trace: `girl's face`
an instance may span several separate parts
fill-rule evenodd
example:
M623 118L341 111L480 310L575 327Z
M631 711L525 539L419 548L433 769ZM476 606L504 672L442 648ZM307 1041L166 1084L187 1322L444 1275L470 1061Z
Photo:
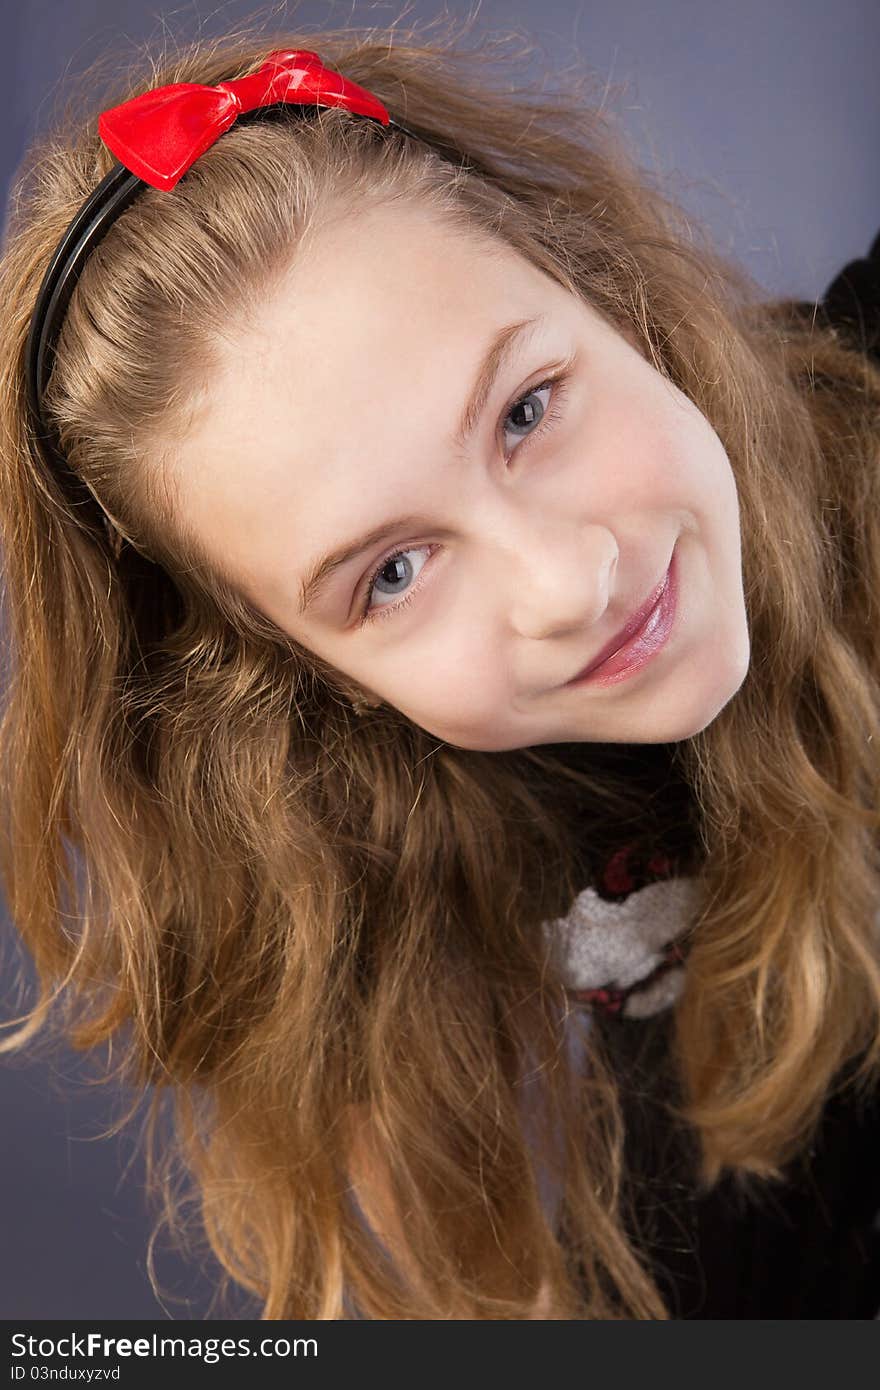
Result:
M566 741L654 743L681 740L704 729L738 690L748 670L750 649L742 583L738 500L730 464L719 438L696 407L593 309L506 246L449 229L420 209L399 206L340 219L301 254L283 286L229 351L172 463L192 527L258 608L372 699L385 701L442 741L489 752ZM678 593L673 623L665 642L637 672L608 683L570 683L609 643L665 575L674 552Z

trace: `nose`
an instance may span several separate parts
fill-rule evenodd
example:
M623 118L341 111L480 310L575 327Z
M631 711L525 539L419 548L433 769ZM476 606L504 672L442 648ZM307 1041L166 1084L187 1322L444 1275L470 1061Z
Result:
M617 563L618 547L607 527L568 525L543 528L532 527L519 537L515 563L510 570L511 582L510 619L518 635L537 639L583 629L599 621L608 605L611 581Z

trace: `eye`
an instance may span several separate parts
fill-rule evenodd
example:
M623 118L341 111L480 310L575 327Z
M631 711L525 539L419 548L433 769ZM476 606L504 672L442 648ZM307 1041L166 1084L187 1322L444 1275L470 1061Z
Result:
M413 581L424 566L425 560L415 566L409 558L433 550L432 546L427 544L395 551L381 560L368 579L362 613L362 617L366 622L391 611L396 611L410 601ZM374 599L378 596L388 601L375 603ZM410 585L406 590L396 586Z
M530 441L541 435L558 420L562 412L560 408L565 398L573 368L574 358L571 357L561 364L559 369L552 375L520 395L508 405L502 416L502 423L517 414L522 418L514 420L512 427L518 442L511 451L511 454L529 446ZM540 398L547 392L551 393L549 406L541 402Z
M521 440L537 432L547 413L547 405L539 400L543 395L552 393L555 381L549 380L534 387L516 399L507 409L503 417L504 422L518 413L519 417L505 432L511 430L518 432L514 434L515 439Z

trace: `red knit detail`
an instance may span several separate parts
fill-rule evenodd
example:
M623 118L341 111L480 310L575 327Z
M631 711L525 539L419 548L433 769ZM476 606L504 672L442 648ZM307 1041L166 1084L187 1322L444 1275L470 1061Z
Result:
M610 986L568 990L569 997L578 1003L589 1005L593 1010L609 1015L619 1013L629 996L643 990L677 965L684 964L688 948L684 942L677 940L668 943L663 947L661 960L655 968L644 978L625 988L617 988Z
M606 891L613 893L624 893L633 891L636 883L629 870L628 865L629 858L634 848L634 844L627 844L615 852L606 864L603 873L603 883Z
M656 874L661 877L670 875L672 866L671 859L661 851L656 851L647 863L647 867L651 872Z
M637 842L631 842L619 848L607 861L601 874L604 891L614 894L626 894L635 890L637 881L632 871L631 861L634 857L637 846ZM660 878L669 876L672 871L672 860L661 850L655 850L644 864L647 873Z

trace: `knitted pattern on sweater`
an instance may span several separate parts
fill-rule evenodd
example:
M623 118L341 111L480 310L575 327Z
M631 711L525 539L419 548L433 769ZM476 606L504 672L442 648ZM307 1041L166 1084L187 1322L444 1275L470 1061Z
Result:
M640 1019L669 1007L678 999L684 984L684 963L689 930L698 906L699 882L692 876L674 874L674 861L657 849L641 860L634 843L621 847L607 863L596 887L590 886L578 894L566 915L543 924L559 969L573 1001L604 1013Z

